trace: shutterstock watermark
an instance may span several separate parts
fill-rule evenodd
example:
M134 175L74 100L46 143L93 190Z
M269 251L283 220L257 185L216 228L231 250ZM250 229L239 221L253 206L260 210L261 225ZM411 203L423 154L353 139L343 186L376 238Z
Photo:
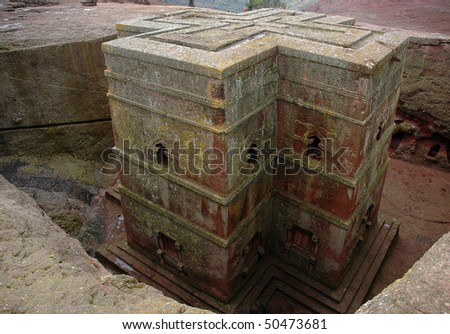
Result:
M277 148L272 141L267 141L262 147L252 144L243 148L234 148L224 151L217 148L209 148L203 149L194 141L190 141L184 147L177 141L166 147L163 143L157 143L152 146L143 148L132 146L129 140L124 140L119 154L113 148L102 151L102 160L104 164L100 172L107 175L121 173L127 175L135 174L144 175L148 173L184 175L229 175L258 173L262 170L266 173L272 175L282 174L287 175L294 175L300 173L304 173L312 175L337 173L342 175L349 174L341 159L348 153L348 147L335 147L332 139L326 137L319 145L310 144L301 152L295 152L293 148Z

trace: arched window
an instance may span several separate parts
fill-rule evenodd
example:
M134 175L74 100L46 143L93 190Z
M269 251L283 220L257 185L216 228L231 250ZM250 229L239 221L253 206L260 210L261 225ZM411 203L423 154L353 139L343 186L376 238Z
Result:
M159 143L155 145L156 151L156 158L159 165L166 167L168 164L168 153L167 148L161 143Z
M246 162L250 164L256 164L257 162L258 155L259 151L256 144L252 143L247 152L247 160Z
M315 135L310 135L308 138L308 142L307 155L315 159L319 160L323 157L323 152L321 148L321 140L318 136L314 134Z

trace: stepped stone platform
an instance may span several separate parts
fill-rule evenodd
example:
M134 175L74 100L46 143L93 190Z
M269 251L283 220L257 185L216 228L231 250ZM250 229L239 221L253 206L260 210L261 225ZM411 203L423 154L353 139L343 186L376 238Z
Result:
M146 256L146 250L138 247L131 247L127 242L125 233L121 234L112 241L105 244L98 251L97 256L99 260L110 268L114 268L160 290L167 296L186 304L220 313L320 313L324 314L343 313L354 313L362 303L393 239L396 237L399 223L395 222L378 224L376 233L371 234L371 240L361 252L346 275L341 286L337 289L333 290L313 280L303 273L288 266L276 258L271 256L259 267L249 283L228 303L221 303L193 285L188 284L166 269L163 265L153 262Z
M359 306L398 228L398 224L386 224L377 216L388 160L387 150L392 132L408 37L405 33L356 28L352 18L312 13L270 9L239 14L193 9L121 22L117 26L120 39L103 44L106 62L117 161L121 163L121 199L125 218L127 245L122 237L103 248L100 254L112 263L135 266L145 264L140 275L156 282L193 306L200 300L218 311L248 312L259 307L270 308L281 304L279 294L293 298L292 308L307 304L304 308L316 312L352 312ZM183 292L170 291L174 284L183 287ZM293 293L279 288L284 285L293 287ZM274 276L284 284L277 285Z

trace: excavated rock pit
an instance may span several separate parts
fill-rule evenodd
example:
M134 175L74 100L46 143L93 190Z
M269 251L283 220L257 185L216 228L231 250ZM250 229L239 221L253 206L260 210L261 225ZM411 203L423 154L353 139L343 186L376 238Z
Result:
M155 298L159 302L150 305L135 294L129 301L132 307L117 300L122 298L121 286L131 286L130 290L141 291L134 280L110 275L85 253L77 241L69 238L70 250L65 253L66 241L57 240L66 234L49 222L48 215L70 235L79 239L91 255L101 242L121 231L119 206L104 196L106 187L115 183L115 178L100 174L102 151L113 144L106 95L106 80L103 75L104 65L99 44L115 37L114 23L122 20L177 9L164 6L142 6L130 4L100 4L94 8L85 8L78 4L18 8L11 12L1 12L0 54L2 79L0 107L1 112L0 147L0 173L31 196L46 213L35 214L36 206L27 196L18 193L2 178L1 189L4 194L0 216L2 223L2 268L6 268L1 279L2 312L7 313L70 313L165 312L174 313L192 310L165 298L151 288L144 288L150 301ZM401 220L400 232L367 297L373 297L405 273L441 236L450 231L449 212L450 193L449 154L448 75L441 70L449 66L448 36L414 33L403 83L397 120L398 128L393 140L392 155L421 165L392 160L386 181L381 211L382 215ZM40 215L45 219L31 230L32 220ZM61 291L51 298L44 291ZM66 308L54 301L65 298ZM59 30L52 28L60 21L64 21ZM75 291L85 283L88 290ZM56 247L40 250L47 243ZM20 251L26 244L29 249ZM33 281L38 277L43 283Z

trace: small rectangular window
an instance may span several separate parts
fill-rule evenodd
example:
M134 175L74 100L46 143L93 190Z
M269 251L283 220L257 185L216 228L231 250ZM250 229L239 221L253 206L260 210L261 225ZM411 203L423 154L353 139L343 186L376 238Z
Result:
M312 232L307 231L297 226L293 226L288 232L288 242L309 252L313 253L316 243L314 240L314 236Z
M182 261L182 245L178 242L164 234L160 232L157 234L158 242L158 248L157 253L160 259L162 265L166 265L166 264L170 266L175 267L178 271L183 272L184 268Z
M176 259L180 258L181 245L177 242L171 238L162 233L159 233L158 240L159 246L158 244L159 248L160 249L166 252L166 254Z

